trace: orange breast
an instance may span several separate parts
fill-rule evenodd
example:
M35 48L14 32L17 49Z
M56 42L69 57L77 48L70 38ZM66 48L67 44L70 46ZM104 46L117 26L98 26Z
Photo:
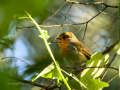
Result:
M60 52L64 57L66 53L67 55L69 52L69 45L68 47L69 40L67 39L63 40L60 40L58 43L60 47Z

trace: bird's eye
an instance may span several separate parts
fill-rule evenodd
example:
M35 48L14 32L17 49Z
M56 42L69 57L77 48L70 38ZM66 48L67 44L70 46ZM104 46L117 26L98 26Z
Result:
M63 39L65 39L65 36L63 36Z

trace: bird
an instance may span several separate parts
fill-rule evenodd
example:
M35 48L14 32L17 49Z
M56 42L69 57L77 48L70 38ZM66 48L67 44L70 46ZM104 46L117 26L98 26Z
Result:
M58 41L59 39L58 44L60 48L60 52L62 55L64 59L64 64L65 62L66 66L71 67L79 67L83 64L87 62L86 61L90 59L92 55L92 53L84 44L80 42L72 32L65 32L63 33L59 36L57 37Z

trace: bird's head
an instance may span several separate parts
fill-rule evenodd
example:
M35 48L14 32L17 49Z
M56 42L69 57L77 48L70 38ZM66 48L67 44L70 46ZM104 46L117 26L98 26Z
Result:
M65 32L61 34L57 39L64 41L75 42L77 40L78 40L75 35L71 32Z

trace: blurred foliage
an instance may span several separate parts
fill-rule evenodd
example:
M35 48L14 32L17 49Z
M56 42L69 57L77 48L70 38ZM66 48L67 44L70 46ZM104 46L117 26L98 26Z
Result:
M0 72L1 77L0 78L0 90L20 90L21 85L20 85L19 81L14 81L16 80L11 79L3 74L1 73Z
M21 86L25 83L19 83L21 82L11 79L13 78L8 77L8 75L10 75L14 77L18 77L18 75L16 71L17 71L17 68L11 67L10 68L11 62L7 61L6 60L3 64L2 62L4 61L0 61L0 66L3 66L1 67L0 68L0 90L9 90L7 89L12 90L17 90L15 89L20 90ZM5 63L6 62L8 63Z
M24 10L25 10L31 14L32 14L33 17L40 15L40 21L43 21L48 14L48 12L46 11L48 8L49 6L50 8L54 1L55 0L53 0L49 2L49 0L36 0L32 1L26 0L7 0L5 1L1 0L0 3L1 1L0 6L0 13L1 11L0 15L1 19L0 24L0 33L1 31L0 36L0 38L4 36L6 34L8 34L8 29L11 22L12 19L13 21L13 17L17 14L24 14Z
M118 54L120 54L120 41L114 48L114 52Z
M9 37L5 37L0 40L0 52L2 52L6 49L12 49L12 46L14 42L14 39L13 38L8 36Z

